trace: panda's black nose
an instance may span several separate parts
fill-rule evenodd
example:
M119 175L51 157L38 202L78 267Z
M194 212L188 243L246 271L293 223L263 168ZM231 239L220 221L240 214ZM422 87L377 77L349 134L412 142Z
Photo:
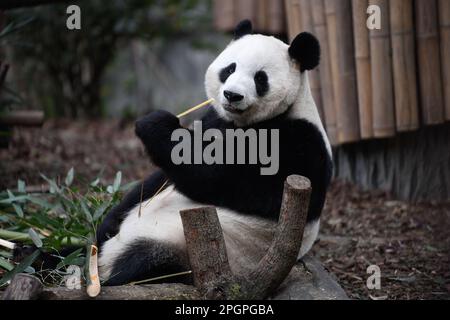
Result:
M244 96L241 95L230 91L225 90L224 93L225 98L230 102L238 102L242 100L243 100Z

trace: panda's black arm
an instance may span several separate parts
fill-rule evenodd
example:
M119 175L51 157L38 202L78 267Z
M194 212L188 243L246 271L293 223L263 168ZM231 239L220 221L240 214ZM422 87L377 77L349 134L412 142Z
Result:
M136 123L136 133L143 142L150 157L156 165L162 169L181 192L196 201L228 207L242 212L255 213L266 215L278 214L281 201L284 181L288 175L295 174L302 175L310 179L313 187L309 218L314 218L319 215L325 198L326 189L330 179L332 164L325 145L323 137L315 125L305 120L291 120L280 118L270 120L262 125L266 128L278 128L280 132L280 140L279 171L276 175L261 176L259 165L222 165L218 164L208 165L182 164L176 165L172 162L171 155L172 149L179 142L171 142L171 136L173 131L181 127L177 118L173 115L164 111L157 111L146 116ZM193 132L189 131L192 139Z
M142 200L148 199L157 192L167 179L167 177L162 170L157 170L143 181L143 184L140 183L134 187L131 191L127 193L120 203L110 210L97 230L97 243L100 247L104 242L118 233L120 225L125 218L128 211L138 204L141 200L141 191L142 193Z

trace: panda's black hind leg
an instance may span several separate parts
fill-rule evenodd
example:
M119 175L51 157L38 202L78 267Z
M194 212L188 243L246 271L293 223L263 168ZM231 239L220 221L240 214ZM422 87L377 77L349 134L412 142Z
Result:
M137 281L145 280L167 275L178 273L190 270L187 255L184 251L178 249L167 243L163 243L147 239L139 239L134 243L129 245L119 258L114 262L110 278L103 284L110 286L122 285ZM192 275L188 275L178 276L166 278L159 281L153 281L149 283L174 282L179 283L192 284Z

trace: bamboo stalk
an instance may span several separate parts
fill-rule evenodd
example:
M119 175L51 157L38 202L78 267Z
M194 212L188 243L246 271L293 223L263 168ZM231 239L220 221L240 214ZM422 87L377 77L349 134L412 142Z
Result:
M370 49L369 30L366 25L367 15L368 0L352 0L353 29L354 29L355 56L357 83L358 95L358 103L360 130L362 139L365 139L373 137L373 121L372 98L372 85L371 72Z
M416 27L418 66L420 90L421 112L424 124L430 125L442 123L444 119L443 92L441 78L440 47L439 46L438 21L437 4L436 0L415 0L415 15Z
M336 116L335 132L334 137L335 137L334 144L336 145L340 143L339 128L338 130L339 125L337 115L337 102L340 98L340 94L338 86L339 79L338 74L337 46L337 39L336 20L335 5L334 0L324 0L324 4L328 38L329 58L332 90L333 94L333 105L329 106L334 110L332 111Z
M24 233L13 231L8 230L0 229L0 237L9 240L21 242L26 241L31 241L31 240L30 236L26 233ZM81 246L85 245L87 241L79 238L74 237L70 237L70 242L65 238L63 239L61 243L62 245L66 245L70 244L76 246ZM42 238L44 238L43 235Z
M337 75L333 77L335 88L335 93L336 111L338 128L338 138L340 143L346 143L355 142L360 139L359 120L356 80L356 70L355 65L353 40L351 0L329 0L326 2L327 16L335 16L334 26L330 23L329 30L334 27L336 29L330 34L331 38L330 43L335 41L336 59L335 64L337 64L336 69Z
M177 115L178 118L181 118L199 109L209 105L213 102L214 102L214 99L210 99L206 101L201 103L200 104L193 107Z
M6 240L0 239L0 246L11 250L14 250L15 247L15 243L11 242Z
M98 296L101 290L100 282L98 272L98 249L95 245L91 245L89 259L89 280L86 291L87 293L90 297L94 297Z
M248 19L253 22L256 18L256 11L257 1L255 0L234 0L234 4L235 12L234 10L235 18L235 24L236 24L240 21L247 19ZM228 0L228 1L232 2L233 1Z
M320 82L319 72L317 68L308 72L310 83L311 92L317 108L319 112L321 119L324 119L324 113L322 103L321 91ZM312 14L312 6L310 0L301 0L300 4L301 12L302 31L308 32L314 34L315 34L314 25Z
M296 35L297 35L301 32L301 28L300 5L300 0L285 0L285 10L287 18L288 33L288 37L290 41L294 39Z
M419 128L417 85L415 61L415 53L413 11L413 0L390 0L389 5L391 30L393 73L395 97L396 125L397 131L407 131Z
M442 66L442 79L444 96L445 106L445 116L446 120L450 120L450 54L450 1L446 0L439 0L439 13L440 35L441 62Z
M231 0L226 1L220 0L214 0L213 7L213 11L215 27L219 30L228 31L233 29L235 25L234 12L234 2Z
M319 66L321 94L324 117L324 122L329 140L332 145L337 144L336 119L336 115L334 105L334 96L332 78L331 61L325 12L324 1L322 0L312 1L312 13L315 33L321 45L321 61L320 68Z
M273 1L273 0L268 2L268 16L267 27L266 31L272 34L282 34L285 30L285 19L284 8L282 0Z
M266 29L268 25L268 5L270 0L258 0L257 10L256 17L255 30L266 30Z
M393 89L391 48L390 39L389 6L388 0L370 0L369 4L379 6L381 10L381 29L375 29L370 31L371 62L372 70L372 95L373 117L373 132L374 136L379 138L393 136L396 132L395 127L394 94Z

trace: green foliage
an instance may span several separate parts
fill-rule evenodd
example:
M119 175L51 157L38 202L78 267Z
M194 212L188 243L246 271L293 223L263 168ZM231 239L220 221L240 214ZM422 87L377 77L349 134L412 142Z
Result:
M69 245L85 246L96 243L95 235L97 227L110 208L119 202L124 191L132 187L134 183L122 185L122 174L118 171L112 185L104 185L98 177L93 181L76 186L73 182L75 174L72 168L67 174L62 185L55 180L42 175L49 187L49 194L31 194L26 192L26 187L24 181L18 180L17 191L6 190L0 193L0 238L12 241L21 241L28 244L33 244L38 249L15 267L10 260L11 256L6 253L0 253L0 269L6 272L0 280L0 285L5 284L16 272L24 272L39 273L45 270L36 271L30 267L37 258L41 252L57 253L62 247ZM61 257L61 261L53 272L60 276L64 273L63 268L69 265L77 265L84 266L85 258L82 248L74 252L65 258Z
M24 102L21 96L16 92L9 87L6 82L7 73L3 74L0 74L0 113L4 112L6 109L16 105L20 105ZM23 29L32 22L32 19L24 19L26 20L13 21L6 25L0 32L0 47L10 44L15 44L10 42L13 35ZM4 57L0 57L0 61L4 59ZM5 72L2 69L1 72ZM3 67L1 64L0 62L0 66Z
M203 8L209 7L209 0L119 0L113 1L86 0L75 3L81 7L81 30L67 30L66 25L66 13L67 3L23 9L14 11L14 18L34 18L32 29L20 33L18 40L23 45L14 49L13 55L21 66L22 77L29 86L25 91L29 93L28 98L36 104L44 107L48 116L80 116L97 117L103 114L100 91L103 74L119 50L128 47L130 40L138 38L150 41L156 38L167 38L181 33L197 31L208 21L207 11L199 9L198 4L203 2Z

